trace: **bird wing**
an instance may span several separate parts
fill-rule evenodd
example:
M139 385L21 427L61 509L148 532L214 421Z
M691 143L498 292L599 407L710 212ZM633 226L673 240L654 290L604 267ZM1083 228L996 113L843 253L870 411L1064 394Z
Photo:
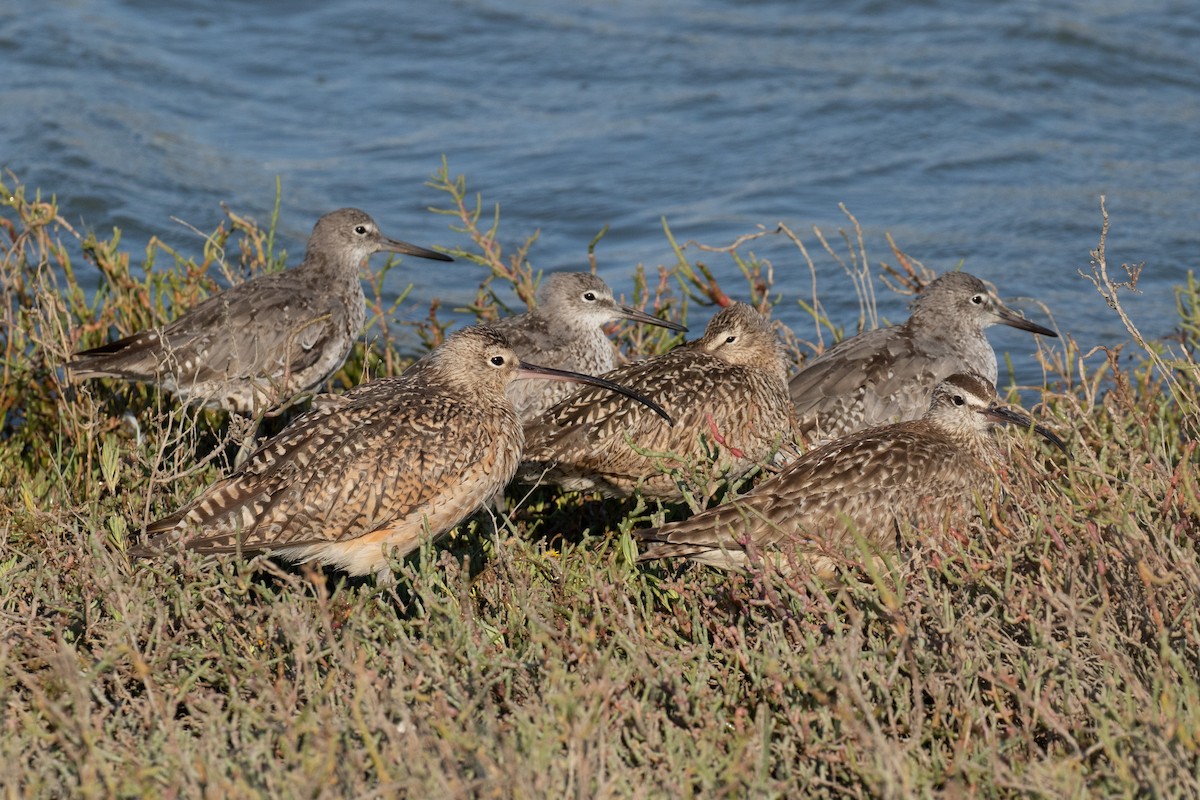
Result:
M238 379L281 376L285 371L298 372L315 363L322 353L317 345L336 332L340 301L313 291L296 279L295 271L284 271L240 284L205 300L163 328L144 331L97 348L81 352L67 367L82 376L107 375L146 380L164 371L172 375L179 386Z
M694 352L683 358L673 357L679 350L661 358L629 364L605 374L606 379L624 386L657 402L676 420L673 427L639 402L599 387L586 386L548 411L526 427L525 462L566 462L606 473L613 468L612 456L617 453L628 455L629 441L650 456L674 454L682 458L694 450L696 431L708 430L706 417L712 406L705 402L704 388L711 390L715 382L736 387L740 370L714 357ZM723 430L723 434L735 434L733 430Z
M847 536L852 529L875 542L891 533L889 522L922 496L930 469L954 455L953 445L922 435L924 423L914 422L867 430L817 448L737 499L689 518L636 534L641 540L671 547L652 546L642 557L646 559L674 555L693 555L713 549L744 550L748 543L760 549L796 549L807 544L833 542Z
M281 375L285 371L297 372L315 363L321 356L320 344L336 333L340 314L344 313L340 301L330 295L313 291L299 280L294 271L285 271L242 284L205 301L164 329L164 344L176 364L195 363L194 370L183 369L180 378L199 382Z
M533 314L524 314L510 317L504 317L487 324L503 334L513 349L522 360L529 360L538 365L556 367L560 365L553 359L549 359L541 354L552 354L561 348L562 336L556 336L544 318Z
M454 524L506 482L516 464L496 469L489 464L499 437L487 435L490 425L470 406L437 393L415 391L399 378L381 380L359 387L349 403L325 405L296 419L279 435L261 446L238 473L213 485L179 512L149 525L146 542L134 552L143 555L158 549L181 534L187 547L206 552L228 552L348 541L407 519L436 533ZM464 502L440 503L442 496L457 498L456 492L469 494ZM446 515L460 517L447 523Z
M793 436L791 410L781 380L752 367L730 364L704 351L680 348L654 360L630 364L606 373L605 377L655 401L672 415L676 424L669 425L633 399L588 386L551 409L525 428L527 442L520 473L524 481L557 483L571 489L590 485L605 493L623 494L640 485L654 496L671 497L679 492L677 469L690 485L716 489L710 484L723 476L738 477Z
M895 421L912 402L913 385L924 385L929 382L917 362L918 356L911 338L900 334L901 328L891 327L867 332L843 341L811 362L789 381L789 391L802 431L808 433L820 427L822 417L847 415L852 407L862 407L853 415L869 426ZM919 405L927 402L928 391L915 402Z

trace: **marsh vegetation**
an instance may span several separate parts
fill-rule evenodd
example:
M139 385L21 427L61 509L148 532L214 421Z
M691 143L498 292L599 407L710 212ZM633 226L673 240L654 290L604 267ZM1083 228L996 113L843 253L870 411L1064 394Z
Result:
M227 471L245 430L224 414L186 408L150 387L106 382L67 385L59 368L72 352L171 318L222 285L284 265L272 218L257 224L232 212L188 254L156 241L136 257L122 250L120 235L77 230L57 215L55 203L7 177L2 189L3 370L0 374L0 704L0 784L9 796L537 797L784 796L1200 796L1200 482L1198 478L1200 283L1178 286L1178 336L1146 342L1121 305L1139 270L1108 264L1098 216L1096 253L1080 253L1080 292L1100 291L1128 329L1129 341L1083 353L1069 336L1038 351L1043 383L1015 388L1001 358L1001 387L1067 440L1072 458L1056 458L1019 431L1005 435L1017 464L983 492L1003 496L977 525L934 540L913 534L900 555L871 570L846 559L833 581L766 571L728 575L680 562L637 567L630 529L663 517L658 504L543 491L510 495L503 515L480 514L445 540L398 564L395 588L259 558L129 560L125 553L147 523L178 508ZM924 269L892 243L885 266L869 262L864 238L849 215L844 233L755 230L724 248L678 243L664 224L669 264L635 269L617 294L682 320L699 305L742 299L762 309L798 301L812 313L811 329L781 332L797 361L873 320L874 292L909 291ZM488 268L469 314L488 320L536 292L529 256L537 238L501 233L499 216L445 169L430 181L444 192L454 254ZM331 388L396 373L458 321L437 305L398 323L381 287L386 267L369 277L373 319ZM788 238L814 284L852 279L864 298L860 320L828 320L818 297L781 297L772 287L773 264L753 255L764 236ZM623 353L644 355L667 349L671 331L632 326L618 336ZM711 265L730 260L745 282L721 286ZM103 277L99 291L88 292L78 278L81 258Z

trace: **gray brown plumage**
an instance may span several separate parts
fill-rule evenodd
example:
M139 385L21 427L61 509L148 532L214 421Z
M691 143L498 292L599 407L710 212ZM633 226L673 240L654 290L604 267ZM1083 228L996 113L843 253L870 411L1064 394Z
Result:
M996 424L1009 423L1029 427L1028 419L999 405L993 384L978 375L957 374L940 383L923 418L870 429L834 441L810 451L737 500L654 530L634 531L645 547L638 560L682 556L719 568L745 568L754 553L783 567L806 562L819 572L829 568L830 558L852 546L855 532L874 548L888 548L902 522L933 532L968 514L972 492L988 488L1003 456L990 431ZM1034 430L1061 448L1063 442L1046 429L1036 425Z
M983 331L991 325L1002 324L1048 336L1058 336L1054 331L1024 319L1008 308L980 279L963 272L950 272L934 280L913 300L911 317L903 324L865 332L843 341L810 362L789 382L789 393L796 409L800 435L810 440L823 440L885 423L919 418L927 409L934 386L954 373L977 373L993 384L997 381L997 358Z
M328 396L255 451L237 472L211 486L181 510L148 526L145 541L130 554L146 557L175 544L206 553L267 551L297 563L315 559L355 575L371 573L387 576L389 550L404 555L456 526L510 480L518 464L525 436L504 389L513 379L535 377L599 383L616 392L625 390L598 379L521 363L502 336L486 327L462 329L400 376L366 383L339 396Z
M322 216L314 226L302 263L293 269L263 275L212 296L164 327L151 329L75 355L65 367L74 378L112 377L155 384L190 403L252 416L317 387L341 366L364 325L367 310L358 272L363 260L375 252L388 251L441 261L453 260L440 253L382 236L374 220L363 211L347 207Z
M769 321L748 305L733 304L713 317L702 337L661 356L623 366L603 376L655 400L677 418L675 427L666 426L633 403L586 388L569 397L526 426L527 446L519 477L526 482L552 483L569 490L595 490L609 496L625 496L636 490L649 497L672 501L683 500L682 484L703 499L712 493L722 480L735 480L769 457L792 433L792 417L786 389L787 361Z
M686 332L687 327L617 303L609 286L600 277L587 273L553 273L546 276L538 292L537 304L526 313L497 320L488 324L504 334L520 358L545 366L593 375L605 374L615 367L614 346L604 333L603 326L624 319ZM575 391L575 387L562 383L543 384L521 381L510 386L509 391L518 414L523 421L529 422Z

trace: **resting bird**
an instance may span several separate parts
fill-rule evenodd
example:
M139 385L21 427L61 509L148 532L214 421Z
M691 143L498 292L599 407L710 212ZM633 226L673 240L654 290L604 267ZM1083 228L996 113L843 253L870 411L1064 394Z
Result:
M164 327L147 330L78 354L65 367L74 378L114 377L131 381L154 383L188 403L253 416L316 388L343 364L366 320L365 298L358 275L363 260L375 252L388 251L441 261L453 261L440 253L382 236L374 220L363 211L347 207L322 216L315 225L302 263L292 269L260 276L212 296Z
M980 279L963 272L949 272L932 281L913 301L911 316L904 324L868 331L844 340L805 365L789 383L789 393L796 410L800 434L808 440L825 440L881 424L919 418L928 407L934 387L952 374L972 372L995 384L998 376L995 353L983 330L996 323L1052 337L1057 333L1027 320L1008 309Z
M964 519L971 509L971 493L988 488L1004 457L990 430L999 423L1031 427L1031 420L999 405L993 383L977 375L955 374L936 386L930 406L922 418L861 431L813 449L738 499L678 522L633 533L645 545L639 561L680 556L720 569L744 569L753 558L769 559L785 569L804 562L821 574L854 543L855 532L878 550L892 545L902 522L932 532ZM1062 440L1041 426L1032 426L1037 433L1065 451Z
M607 373L615 367L614 347L601 328L611 322L624 319L686 332L686 327L616 303L611 289L600 277L587 273L553 273L546 276L539 290L537 305L526 313L497 320L488 324L503 333L520 357L545 366L593 375ZM509 391L518 414L524 422L529 422L575 391L576 387L563 383L547 384L520 382L511 385Z
M527 445L519 476L522 481L555 484L566 490L591 491L618 497L635 493L672 502L685 499L685 489L706 500L724 481L735 481L769 458L781 444L792 439L792 412L786 389L787 360L770 323L751 306L736 303L715 314L702 337L661 356L626 365L605 374L605 378L626 386L664 406L678 422L671 428L636 404L590 388L578 391L526 426Z

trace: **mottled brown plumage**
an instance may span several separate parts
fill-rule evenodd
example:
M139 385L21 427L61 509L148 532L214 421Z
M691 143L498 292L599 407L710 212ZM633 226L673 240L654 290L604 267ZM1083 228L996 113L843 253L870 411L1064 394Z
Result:
M686 327L616 303L611 289L600 277L587 273L563 273L548 274L539 289L537 304L526 313L497 320L488 324L503 333L521 359L549 367L592 375L607 373L615 367L614 346L604 333L603 326L621 319L659 326L686 333ZM519 382L511 385L508 390L518 414L524 422L529 422L578 389L566 383Z
M995 385L997 378L996 354L983 332L989 325L1002 324L1048 336L1058 336L1054 331L1031 322L1012 311L978 278L963 272L949 272L932 281L913 301L911 317L903 324L864 332L839 343L808 363L789 383L789 393L796 408L800 433L805 439L821 441L882 424L920 418L928 407L934 386L954 373L976 373Z
M130 553L148 556L175 544L206 553L268 551L294 562L317 560L353 574L388 574L389 551L405 554L455 527L510 480L518 464L525 436L504 388L513 380L530 376L593 382L598 380L521 364L503 337L485 326L461 330L398 377L371 381L339 396L328 396L256 450L236 473L210 487L184 508L148 526L146 540Z
M453 260L443 254L382 236L374 220L362 210L346 208L322 216L315 225L302 263L293 269L263 275L212 296L162 328L154 328L78 354L65 367L73 378L114 377L132 381L155 383L189 403L252 416L317 387L342 365L366 320L365 300L358 273L363 260L375 252L388 251L441 261Z
M901 522L932 532L965 518L973 492L988 488L1003 456L990 431L998 422L1029 426L1031 421L999 405L993 383L977 375L956 374L937 386L926 414L920 419L870 429L834 441L809 452L743 496L682 521L634 533L646 544L639 560L681 556L718 568L745 568L753 554L786 567L805 562L821 573L829 567L830 557L853 546L855 532L874 548L884 549L893 543ZM1063 442L1039 425L1034 429L1061 448Z
M659 403L676 418L676 425L670 428L635 404L586 388L569 397L526 426L527 446L519 477L525 481L551 483L569 490L595 490L609 496L625 496L635 491L671 502L683 499L682 483L701 499L711 494L723 480L735 480L763 461L792 436L792 417L786 389L787 361L769 321L747 304L734 304L714 316L703 336L662 356L623 366L606 374L605 378L628 386Z

